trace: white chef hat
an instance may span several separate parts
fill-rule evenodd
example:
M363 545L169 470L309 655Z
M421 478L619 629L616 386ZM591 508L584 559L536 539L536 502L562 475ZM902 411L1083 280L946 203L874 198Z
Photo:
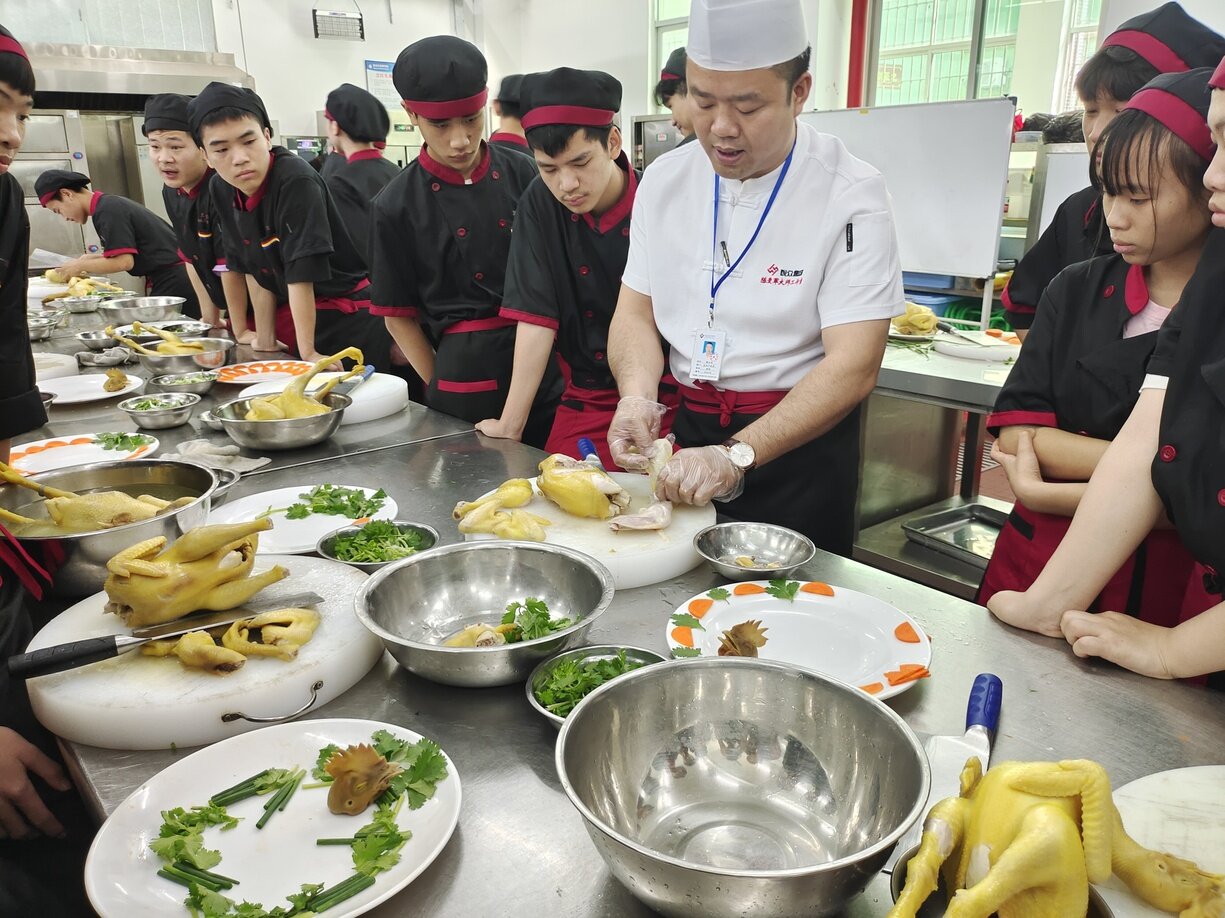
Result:
M686 52L690 60L705 69L721 71L749 70L773 66L790 60L802 54L809 44L801 0L692 0L691 4Z

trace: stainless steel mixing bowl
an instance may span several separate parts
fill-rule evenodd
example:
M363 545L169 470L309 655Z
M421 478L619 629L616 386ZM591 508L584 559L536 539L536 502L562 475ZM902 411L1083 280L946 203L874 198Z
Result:
M156 376L192 373L193 371L217 369L227 364L236 342L228 338L185 338L184 342L197 343L203 346L204 350L197 353L172 355L162 354L150 355L137 352L140 363L147 371Z
M663 662L665 657L653 651L628 645L591 645L569 649L540 663L531 674L525 685L525 692L529 703L533 709L559 730L565 719L550 711L536 696L536 692L545 685L561 663L575 662L581 666L600 661L617 659L620 652L624 652L627 663L639 667Z
M174 296L136 296L117 298L105 301L99 305L98 314L106 326L130 323L137 321L157 321L175 318L180 315L180 309L186 298Z
M276 420L246 420L245 416L251 405L252 398L234 399L215 408L212 413L228 435L239 444L254 450L288 450L317 444L330 438L339 427L344 411L351 403L351 398L333 392L324 398L323 403L332 409L329 413L300 418Z
M218 376L217 372L198 369L184 374L170 374L153 378L150 382L152 386L165 392L198 394L202 396L208 393L216 383ZM194 381L187 381L198 376L202 378Z
M710 526L697 533L693 539L695 549L716 573L731 580L742 581L788 577L799 567L811 561L816 551L814 544L802 534L788 528L772 524L734 521ZM735 564L736 557L748 557L757 562L754 567Z
M564 546L533 542L478 541L437 548L399 561L370 576L357 595L356 613L364 625L381 640L404 669L433 681L463 687L488 687L523 682L538 663L579 640L611 603L614 592L611 572L592 557ZM470 625L500 622L508 603L532 597L545 601L553 618L571 618L572 626L545 637L511 644L469 648L441 646L443 641Z
M898 839L923 810L930 783L927 761L917 738L897 714L859 689L813 672L759 659L719 658L668 662L641 668L594 690L571 713L560 730L555 756L560 781L612 874L648 906L665 915L717 918L808 918L838 914L881 868Z
M109 490L120 490L135 496L147 494L168 499L191 495L199 497L188 505L141 522L90 533L49 536L17 536L22 543L61 552L63 559L53 577L52 594L62 597L86 596L100 591L107 576L105 565L118 552L146 539L163 536L172 542L183 532L205 523L217 477L209 470L196 464L171 460L134 459L90 464L31 475L29 480L81 494ZM0 507L36 518L47 516L39 506L43 499L28 489L6 484L0 487Z
M365 562L347 560L336 557L336 542L342 536L347 536L360 531L370 523L363 523L343 526L322 536L316 543L316 552L322 557L349 565L368 574L373 573L400 560ZM439 542L439 533L432 527L423 523L405 520L390 521L382 520L378 522L392 522L401 533L417 533L421 540L421 546L416 553L432 549Z
M118 340L109 335L104 331L99 330L79 333L75 335L76 339L87 347L92 350L99 351L118 345Z
M201 400L201 396L189 393L173 393L155 394L132 397L120 402L117 407L128 415L140 428L154 430L167 429L183 425L190 419L194 407ZM165 407L140 409L139 405L152 401Z

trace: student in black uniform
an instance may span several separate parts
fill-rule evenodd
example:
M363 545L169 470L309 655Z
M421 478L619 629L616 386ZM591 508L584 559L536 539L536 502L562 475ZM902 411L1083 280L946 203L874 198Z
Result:
M555 339L565 385L545 450L576 456L579 437L591 438L607 468L613 467L605 436L618 402L617 386L607 363L607 338L628 253L630 217L640 175L630 166L614 116L621 106L622 85L608 73L563 68L525 76L522 87L523 123L541 174L523 194L515 220L501 316L517 321L514 373L502 417L483 421L476 428L489 436L520 439L539 385L549 366ZM671 425L665 418L664 435Z
M188 276L196 292L202 319L219 328L226 328L219 311L229 298L241 305L232 311L245 316L247 293L244 274L226 271L219 226L214 218L209 185L214 173L190 131L187 110L190 97L170 93L151 96L146 102L142 130L148 141L150 159L164 181L163 201L178 243L180 257L188 266ZM254 332L236 329L236 337L245 344L254 340Z
M1099 463L1066 537L1034 585L1026 593L1000 593L991 602L991 612L1008 623L1065 637L1078 657L1101 657L1133 671L1162 679L1204 677L1214 687L1225 688L1225 579L1225 337L1221 298L1225 283L1225 64L1224 60L1210 81L1214 90L1207 123L1217 150L1205 177L1214 226L1181 303L1162 328L1137 405ZM1165 629L1113 611L1090 615L1082 611L1100 586L1161 519L1164 512L1199 563L1202 576L1189 583L1182 624Z
M346 230L340 214L320 175L304 160L284 148L273 146L263 103L253 92L213 81L188 106L192 130L217 173L212 189L222 223L227 264L236 263L256 281L264 303L275 303L277 337L304 359L313 362L351 345L362 349L367 364L385 368L389 365L390 341L380 322L369 314L366 268ZM265 322L257 321L257 335L267 344Z
M1101 142L1103 209L1116 253L1081 262L1064 270L1046 289L1031 333L999 397L987 425L998 438L992 454L1004 466L1018 501L997 542L977 599L985 603L999 590L1027 590L1061 541L1099 459L1122 426L1135 403L1162 324L1179 301L1197 263L1212 223L1202 179L1215 150L1205 122L1210 98L1207 68L1159 76L1138 92L1107 129ZM1111 579L1094 604L1167 626L1178 624L1193 561L1174 532L1157 529Z
M426 401L429 406L473 423L500 415L509 390L515 349L515 320L499 316L515 211L523 191L537 174L533 161L522 154L483 142L487 71L484 55L473 45L456 37L435 36L413 43L400 54L393 70L393 81L424 141L419 157L392 180L375 202L372 230L372 312L386 317L387 325L404 355L428 386ZM551 427L559 380L542 386L525 429L523 441L542 446Z
M60 762L55 739L34 720L23 682L9 679L7 667L0 665L0 916L90 915L82 881L85 855L93 832ZM34 102L35 78L22 46L0 25L0 370L0 460L8 461L10 440L47 422L35 381L35 371L26 325L26 303L29 226L21 185L9 170L20 149ZM29 608L30 594L39 599L48 579L46 569L0 524L0 660L24 650L33 633Z
M1082 128L1093 160L1103 131L1136 91L1160 73L1174 73L1202 67L1214 67L1225 51L1225 39L1188 15L1177 2L1168 2L1159 8L1126 21L1103 41L1102 46L1085 64L1076 77L1076 90L1085 109ZM1022 339L1027 334L1044 289L1067 265L1113 252L1102 212L1100 188L1094 183L1069 197L1059 207L1046 231L1020 261L1002 295L1008 320Z
M522 74L511 74L502 78L497 95L493 98L493 110L499 121L498 129L491 134L488 142L492 145L500 145L526 153L530 153L521 120L522 111L521 94Z
M686 77L687 58L685 47L673 49L661 71L659 80L654 88L654 97L657 104L668 108L672 115L672 123L683 136L678 146L693 141L696 136L694 130L691 109L692 103L688 96Z
M372 94L352 84L346 83L329 93L324 113L328 121L328 140L342 159L337 167L322 173L351 238L363 260L368 263L370 247L369 229L373 199L401 170L381 154L390 126L390 119L384 106Z
M174 231L166 222L143 206L123 197L89 190L90 176L66 170L52 169L42 173L34 184L41 204L66 220L83 225L92 219L103 249L99 255L83 255L67 262L58 269L67 276L86 274L100 275L124 272L144 278L146 295L155 296L182 296L186 302L180 307L185 315L198 318L200 313L195 290L179 254Z

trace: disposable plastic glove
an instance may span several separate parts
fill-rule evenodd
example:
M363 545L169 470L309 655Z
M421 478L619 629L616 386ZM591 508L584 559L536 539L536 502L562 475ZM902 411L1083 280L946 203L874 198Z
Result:
M640 396L628 396L620 399L607 434L607 439L611 455L616 464L627 471L645 471L652 452L652 445L659 437L662 419L667 410L665 406L654 401Z
M658 499L700 506L715 500L722 502L733 500L744 491L744 472L732 462L726 449L721 446L706 446L679 450L662 470L657 481L655 492Z

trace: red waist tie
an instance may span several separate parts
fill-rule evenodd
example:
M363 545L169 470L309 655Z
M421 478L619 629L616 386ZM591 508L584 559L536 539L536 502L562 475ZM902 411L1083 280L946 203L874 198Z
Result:
M517 326L517 321L497 316L487 318L459 321L446 328L443 332L444 335L478 332Z
M43 598L43 583L51 583L51 574L35 561L15 537L4 527L0 524L0 564L12 571L36 600Z
M345 314L352 314L369 307L369 301L356 301L352 299L354 295L370 286L369 279L363 279L348 293L338 296L316 298L316 309L330 311L338 311Z
M730 426L733 414L763 415L780 403L790 390L765 390L753 392L740 392L729 390L721 390L704 381L698 381L695 386L678 385L682 405L699 414L718 414L721 428Z

